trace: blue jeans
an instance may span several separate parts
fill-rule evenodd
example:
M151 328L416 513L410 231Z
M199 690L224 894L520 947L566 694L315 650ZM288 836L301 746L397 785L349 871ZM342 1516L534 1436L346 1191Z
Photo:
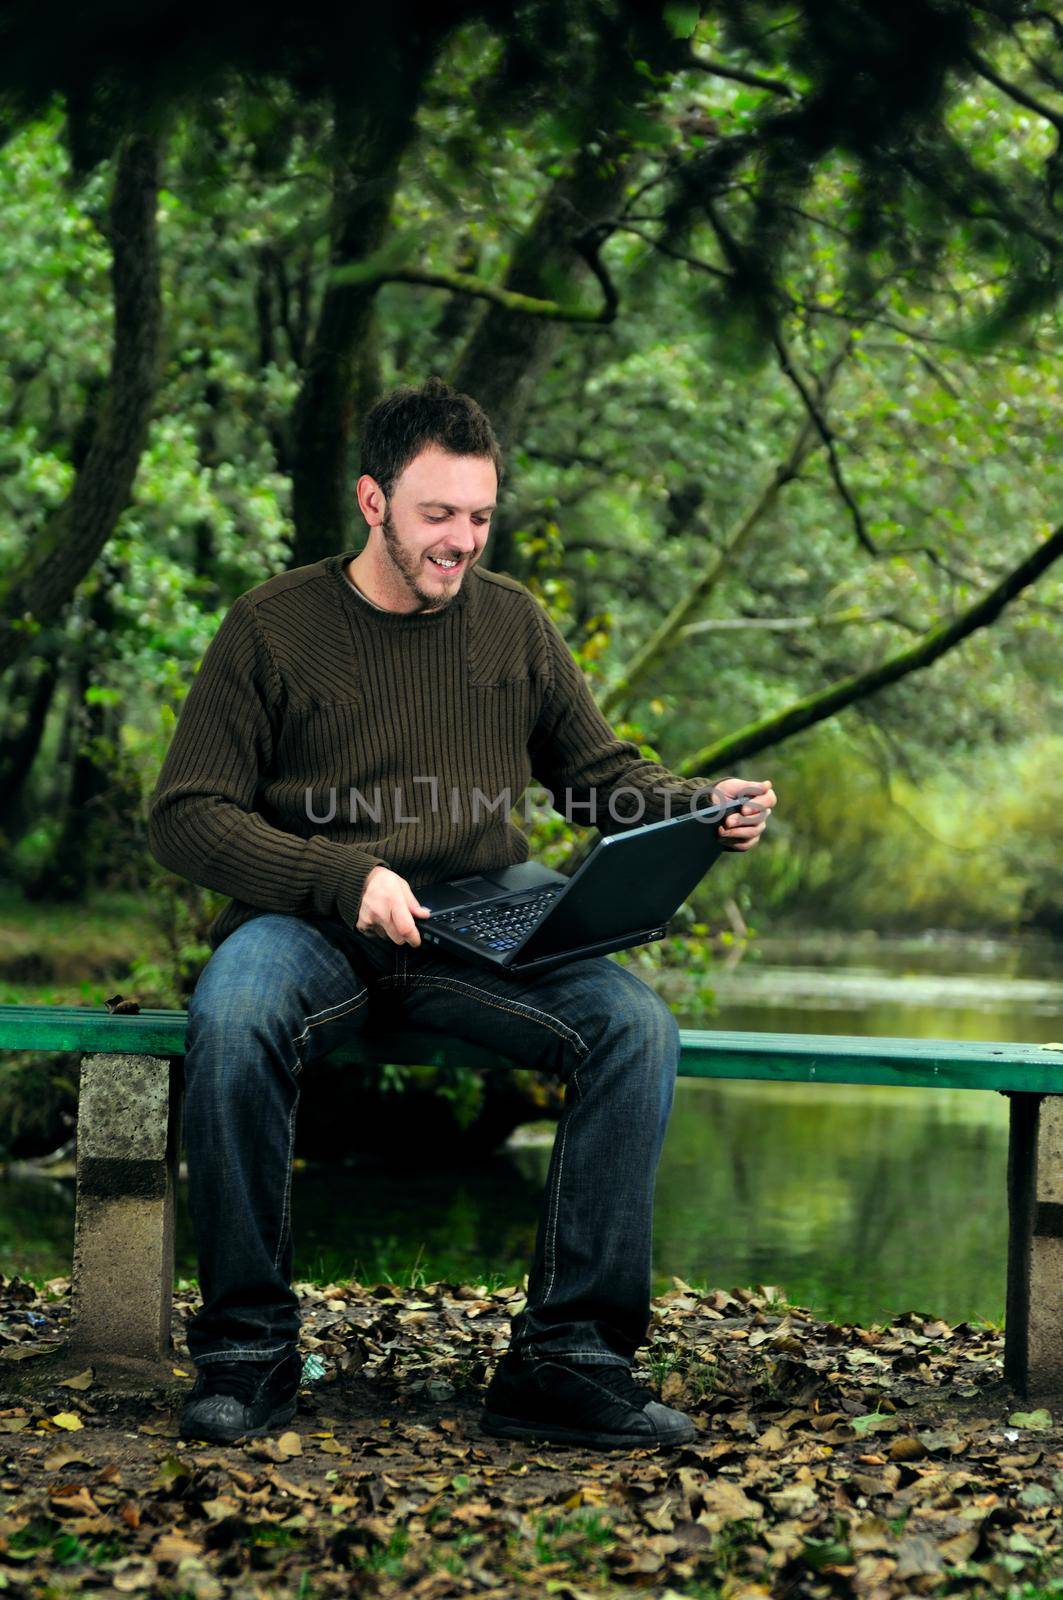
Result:
M669 1009L645 983L607 956L577 960L543 975L520 977L360 933L337 921L264 912L239 926L208 959L190 1002L185 1067L184 1129L190 1210L197 1248L203 1304L188 1324L189 1353L196 1364L279 1356L298 1347L299 1305L290 1285L293 1255L290 1202L293 1146L302 1070L369 1023L374 1031L406 1027L440 1032L497 1049L522 1066L557 1075L566 1089L553 1148L524 1307L511 1320L511 1347L531 1361L557 1356L584 1362L628 1364L649 1331L653 1205L657 1166L673 1101L679 1050L678 1027Z

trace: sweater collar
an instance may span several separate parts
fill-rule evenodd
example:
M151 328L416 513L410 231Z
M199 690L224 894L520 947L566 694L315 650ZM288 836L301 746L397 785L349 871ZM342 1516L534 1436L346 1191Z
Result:
M450 614L460 614L467 602L468 585L474 574L475 568L466 575L456 596L445 608L436 612L399 613L378 607L355 589L344 572L344 565L358 554L358 550L349 550L327 557L324 564L327 572L346 597L346 603L356 609L358 614L374 625L397 631L435 627L444 623Z

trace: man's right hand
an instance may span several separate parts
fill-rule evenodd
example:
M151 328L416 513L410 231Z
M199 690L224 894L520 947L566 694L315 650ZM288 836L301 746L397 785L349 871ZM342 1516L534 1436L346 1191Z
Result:
M420 904L406 880L388 868L378 865L371 870L366 879L356 927L358 931L377 937L386 936L396 943L407 943L417 948L421 941L415 918L430 916L430 910Z

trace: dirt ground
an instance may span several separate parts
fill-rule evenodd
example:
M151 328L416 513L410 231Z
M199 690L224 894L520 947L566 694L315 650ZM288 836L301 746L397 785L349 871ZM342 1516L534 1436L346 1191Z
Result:
M484 1383L505 1345L522 1289L440 1284L421 1287L299 1284L305 1381L296 1418L279 1433L227 1447L180 1440L176 1418L195 1376L182 1331L195 1302L176 1296L173 1362L146 1377L73 1364L63 1353L70 1283L57 1278L43 1291L0 1276L0 1591L36 1596L144 1592L206 1599L347 1594L601 1596L641 1589L662 1596L882 1596L948 1593L1063 1596L1063 1408L1019 1401L1003 1384L1000 1330L909 1313L882 1328L823 1322L765 1289L697 1293L681 1282L655 1303L651 1342L640 1354L639 1373L698 1422L699 1438L670 1452L579 1450L493 1441L477 1429Z

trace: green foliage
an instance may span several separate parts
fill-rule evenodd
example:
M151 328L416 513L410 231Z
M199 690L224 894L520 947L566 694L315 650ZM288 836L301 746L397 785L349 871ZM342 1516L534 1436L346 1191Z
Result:
M845 341L849 349L823 406L848 494L861 508L862 541L821 448L812 452L615 723L666 764L873 663L980 595L1048 533L1060 503L1058 331L1046 307L1056 279L1044 268L1053 126L970 65L965 50L991 53L996 73L1034 89L1043 18L1012 38L984 14L950 36L931 14L917 63L901 30L852 33L847 7L798 8L780 27L763 7L666 6L669 69L652 59L653 32L622 34L640 85L611 146L607 98L591 149L579 111L551 90L601 70L607 43L582 9L546 39L535 8L518 7L508 35L477 14L446 33L420 99L385 242L425 265L503 281L546 197L563 193L584 154L627 163L601 255L621 298L610 328L564 329L529 381L530 401L510 450L503 513L513 531L513 568L557 615L593 688L606 693L772 479L807 414L767 335L774 326L809 394ZM133 499L58 630L58 650L85 653L92 670L80 689L65 669L45 716L8 869L20 882L44 879L60 845L74 761L87 751L107 778L80 840L101 881L145 890L157 912L161 939L133 965L132 979L154 1003L181 1004L207 954L205 930L220 901L157 872L147 853L143 812L193 670L234 596L292 561L293 418L328 270L332 124L325 104L281 76L271 85L243 81L174 116L158 210L165 289L165 351ZM1046 805L1033 826L1023 793L1046 794L1058 769L1060 579L1050 571L994 623L932 667L749 763L776 779L782 804L762 847L710 874L679 919L680 937L619 959L660 984L681 967L698 975L696 1006L711 1015L713 962L763 916L814 918L848 925L1060 928L1059 832ZM11 568L72 489L108 373L113 305L105 218L114 161L73 161L78 135L57 100L11 121L0 178L0 383L1 567ZM376 296L374 337L381 385L454 370L482 308L458 297L391 283ZM553 866L581 835L555 816L527 825L532 851ZM463 1119L474 1114L471 1081L440 1086ZM110 622L93 620L105 568ZM22 729L9 707L0 753Z

